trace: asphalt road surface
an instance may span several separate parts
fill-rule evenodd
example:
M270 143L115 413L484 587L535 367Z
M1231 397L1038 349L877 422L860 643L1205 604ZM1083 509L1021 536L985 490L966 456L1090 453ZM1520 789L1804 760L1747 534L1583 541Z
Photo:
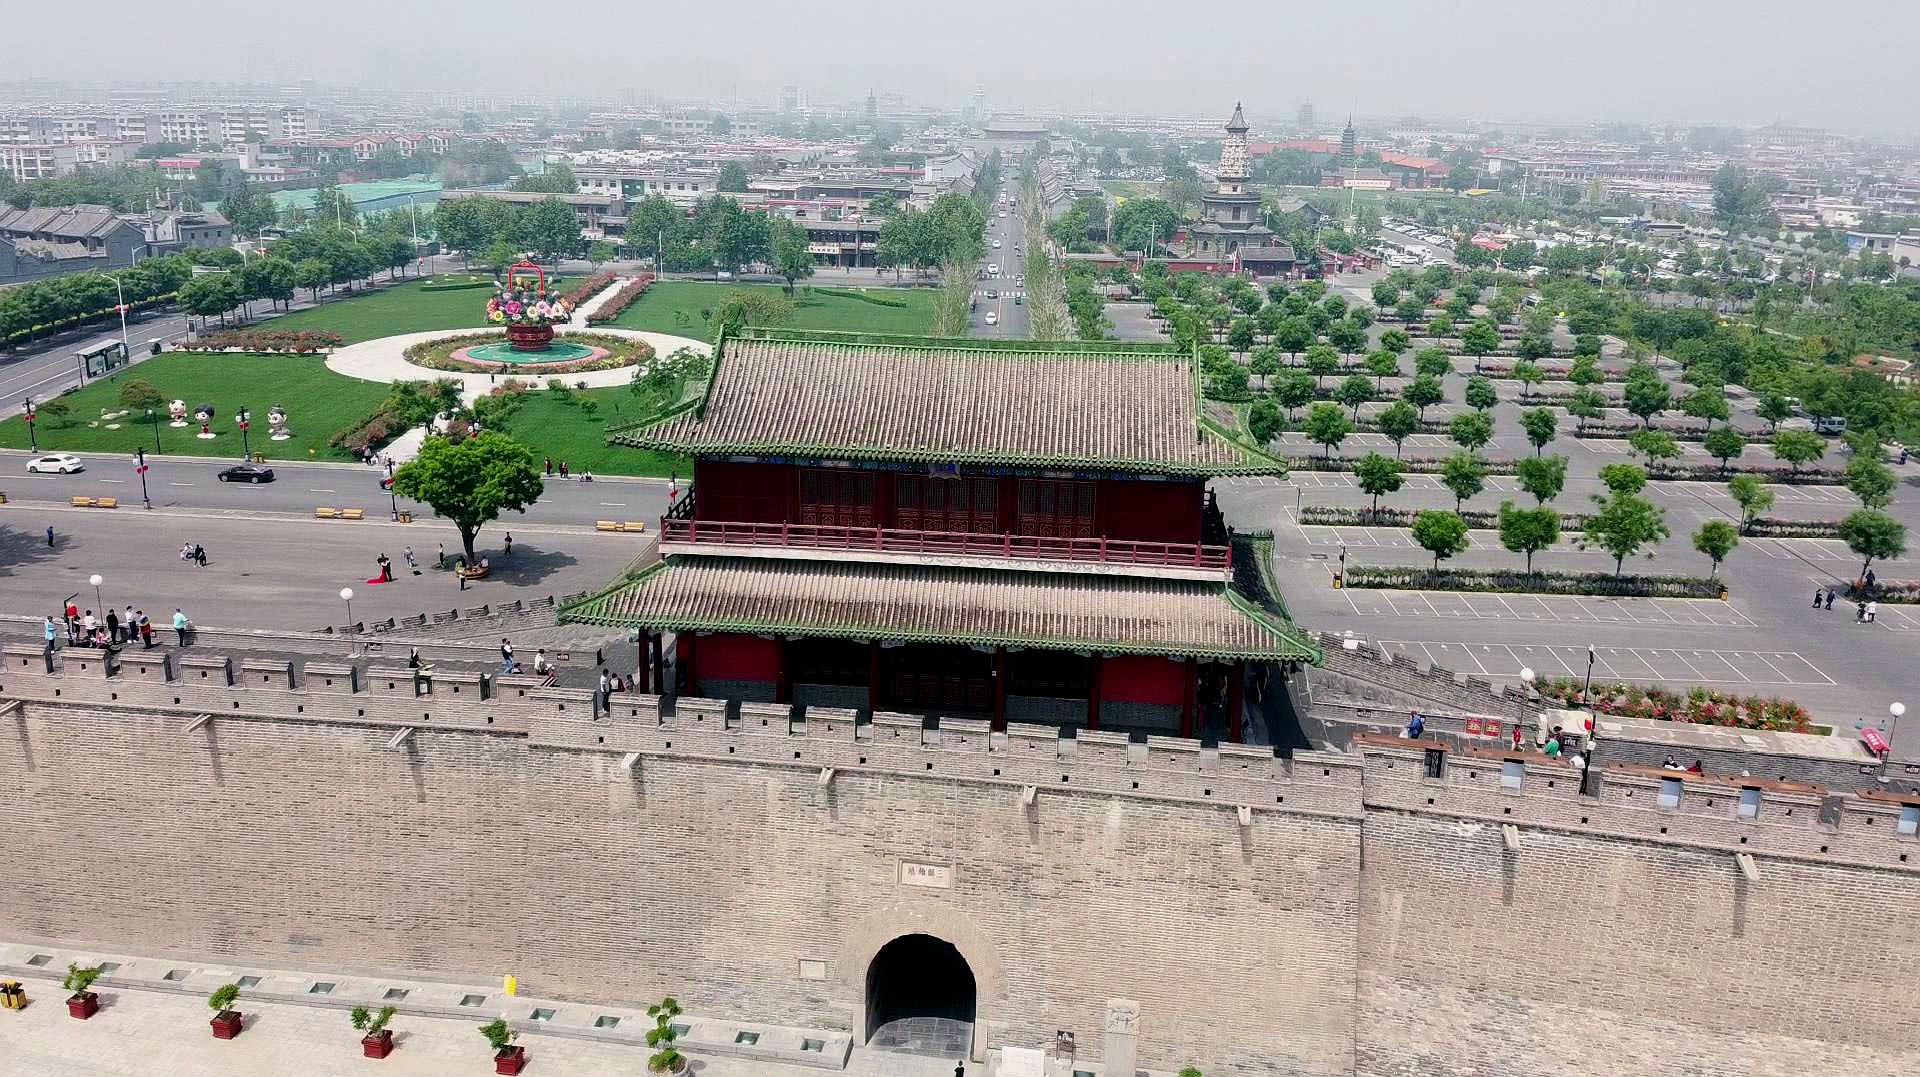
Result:
M1016 207L1007 207L1005 218L998 216L1001 207L997 206L988 220L987 236L988 250L983 260L984 265L998 265L1002 274L975 282L977 303L970 320L969 334L974 336L1017 339L1030 337L1029 308L1022 302L1015 303L1013 294L1025 295L1024 285L1015 282L1024 269L1026 239L1023 221ZM986 318L990 311L997 316L997 324L988 326ZM985 294L990 290L998 292L999 298L989 299ZM992 245L996 239L1002 244L997 250Z

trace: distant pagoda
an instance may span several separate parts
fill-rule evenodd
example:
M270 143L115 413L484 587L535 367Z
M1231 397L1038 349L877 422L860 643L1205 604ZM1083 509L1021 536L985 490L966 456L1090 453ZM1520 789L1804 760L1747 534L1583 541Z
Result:
M1239 103L1225 126L1226 136L1219 161L1216 190L1202 197L1201 219L1189 229L1190 248L1193 253L1225 261L1245 247L1263 247L1271 243L1274 233L1261 222L1261 197L1248 188L1249 168L1247 142L1248 127Z

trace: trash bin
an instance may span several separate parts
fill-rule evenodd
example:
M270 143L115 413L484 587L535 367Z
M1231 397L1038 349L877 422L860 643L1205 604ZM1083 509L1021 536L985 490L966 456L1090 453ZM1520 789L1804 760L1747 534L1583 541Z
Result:
M402 511L398 513L398 521L402 523L411 523L413 518L411 512L407 511Z
M163 348L163 343L159 340L154 340L150 346L150 354L156 356L162 354Z
M264 454L260 453L252 453L251 458L252 462L256 464L264 464L265 460Z

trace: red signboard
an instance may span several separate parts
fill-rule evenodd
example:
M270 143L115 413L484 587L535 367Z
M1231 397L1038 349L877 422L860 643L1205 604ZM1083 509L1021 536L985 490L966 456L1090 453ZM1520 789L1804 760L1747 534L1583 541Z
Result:
M1861 736L1862 741L1876 754L1884 755L1890 753L1890 743L1884 735L1878 729L1868 728L1862 731Z
M1465 720L1465 730L1468 735L1479 736L1482 732L1482 724L1481 719L1470 717Z

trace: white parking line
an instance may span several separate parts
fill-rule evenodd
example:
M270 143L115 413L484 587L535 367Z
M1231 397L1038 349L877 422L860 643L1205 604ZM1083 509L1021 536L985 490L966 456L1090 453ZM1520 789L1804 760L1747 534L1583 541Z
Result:
M1666 681L1696 681L1701 683L1802 686L1833 686L1835 682L1799 652L1691 651L1685 653L1700 658L1702 665L1694 665L1680 652L1658 649L1596 647L1594 669L1595 678L1633 682ZM1554 675L1548 664L1556 665L1570 677L1585 676L1587 648L1537 645L1472 645L1457 643L1381 639L1376 642L1384 652L1402 654L1462 673L1517 680L1521 668L1531 668ZM1772 673L1772 677L1739 668L1735 659L1759 659ZM1804 672L1792 671L1784 667L1804 667Z

